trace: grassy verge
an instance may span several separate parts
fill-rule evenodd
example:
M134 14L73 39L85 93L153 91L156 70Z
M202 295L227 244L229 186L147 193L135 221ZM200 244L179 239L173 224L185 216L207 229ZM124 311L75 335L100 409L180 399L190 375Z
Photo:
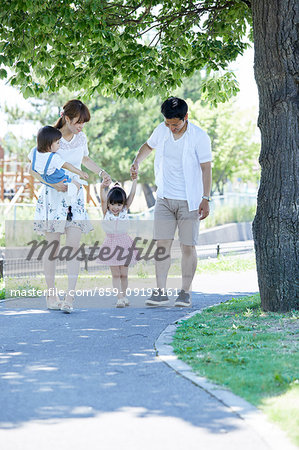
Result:
M266 313L261 310L259 294L241 299L232 299L225 303L209 308L187 320L178 328L173 341L174 350L178 357L190 365L195 372L227 387L232 391L263 410L269 417L280 425L297 445L299 444L299 393L298 374L299 358L298 353L299 313L295 311L288 313Z

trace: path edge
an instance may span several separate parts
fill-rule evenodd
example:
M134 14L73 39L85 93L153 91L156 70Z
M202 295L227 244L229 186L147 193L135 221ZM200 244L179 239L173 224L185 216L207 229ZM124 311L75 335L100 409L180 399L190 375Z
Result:
M211 382L206 378L195 374L190 366L178 358L175 354L171 345L176 330L180 324L195 315L200 314L203 310L199 309L194 311L171 323L164 329L156 340L154 344L156 352L156 356L177 373L208 393L210 395L227 407L257 433L272 450L298 450L298 447L291 442L285 432L275 424L271 422L263 412L248 402L244 399L233 393L229 389ZM208 307L208 308L218 305L218 303Z

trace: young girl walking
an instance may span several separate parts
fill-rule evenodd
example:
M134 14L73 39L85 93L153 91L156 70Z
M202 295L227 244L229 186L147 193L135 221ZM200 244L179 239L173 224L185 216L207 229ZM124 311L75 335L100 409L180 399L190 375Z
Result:
M78 176L80 176L86 180L88 178L88 174L77 168L63 159L56 153L59 149L60 145L60 140L62 136L61 132L55 128L50 126L45 126L39 130L37 137L37 147L34 148L29 155L29 158L32 163L32 170L40 174L44 181L51 184L57 183L61 181L67 183L67 201L71 203L74 201L82 184L87 184L87 182L79 178ZM77 175L77 177L72 177L66 174L65 169Z
M104 221L110 221L108 230L106 226L107 232L106 237L101 248L108 248L111 256L107 261L107 258L100 259L101 249L98 261L99 264L110 266L112 277L113 288L117 290L117 299L116 308L122 308L130 305L126 295L128 284L128 265L136 264L136 256L137 250L133 251L130 257L126 259L126 255L130 255L129 249L132 247L133 241L131 237L124 231L124 228L119 221L128 220L128 210L134 198L136 191L137 179L134 179L129 196L127 197L126 192L116 183L113 188L108 191L109 181L101 183L100 191L101 205L104 217ZM116 250L121 250L121 259L120 253ZM126 264L121 264L123 260ZM125 260L130 259L129 263Z

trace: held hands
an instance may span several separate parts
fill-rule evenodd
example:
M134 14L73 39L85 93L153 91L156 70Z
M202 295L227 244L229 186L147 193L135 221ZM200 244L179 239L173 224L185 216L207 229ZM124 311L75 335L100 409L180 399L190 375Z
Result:
M133 180L137 179L138 176L139 164L136 160L131 166L130 171L131 179Z
M108 176L109 177L105 177L101 183L101 187L106 188L107 186L108 188L111 182L111 178Z
M105 182L105 186L109 186L111 182L112 181L110 176L106 171L102 170L99 174L102 179L102 183Z
M54 189L55 189L59 192L66 192L67 190L67 185L63 182L65 181L61 181L57 183L52 185Z

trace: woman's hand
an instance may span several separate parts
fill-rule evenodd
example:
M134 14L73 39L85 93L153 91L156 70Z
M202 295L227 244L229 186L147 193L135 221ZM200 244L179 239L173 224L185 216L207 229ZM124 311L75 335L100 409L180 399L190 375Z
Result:
M103 179L102 183L101 184L102 188L103 186L104 188L109 187L109 186L111 182L111 178L106 177L106 179Z
M62 181L59 182L51 185L53 188L59 192L65 192L67 191L67 187L66 183L65 183Z

